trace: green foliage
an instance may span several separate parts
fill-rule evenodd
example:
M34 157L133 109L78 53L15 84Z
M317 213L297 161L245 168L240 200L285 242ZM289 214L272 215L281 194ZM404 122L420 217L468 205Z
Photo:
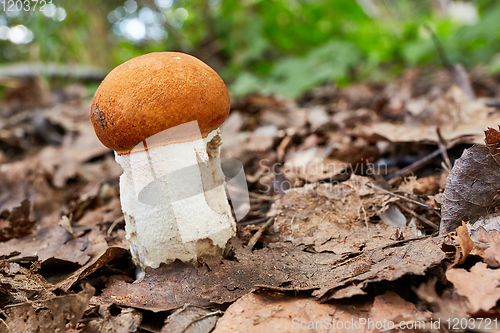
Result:
M272 67L271 71L265 78L261 78L249 72L245 72L237 78L231 87L231 92L235 95L243 95L257 91L265 93L275 93L287 96L298 96L306 92L312 87L329 82L346 82L349 78L350 70L361 58L361 54L355 45L349 42L333 40L323 45L315 48L302 57L289 57L282 60Z
M481 19L473 26L460 24L446 17L427 2L404 0L390 2L374 0L370 2L377 6L373 12L359 6L360 1L332 0L173 0L171 6L160 7L161 0L121 0L99 1L53 0L54 5L65 9L67 16L62 22L46 16L39 12L20 13L16 16L3 16L10 28L21 23L34 32L34 39L28 44L16 44L0 39L0 62L27 60L47 62L75 62L98 65L110 68L141 54L157 51L178 51L190 53L200 58L216 69L229 85L233 94L242 95L253 92L275 93L290 96L298 96L315 86L329 82L344 84L357 80L379 80L399 74L404 68L418 66L442 66L429 32L424 26L428 25L436 33L450 61L470 66L484 64L492 71L500 73L500 3L493 1L475 2ZM163 37L132 40L117 32L124 20L139 18L144 8L159 15L161 27L166 33ZM124 10L128 3L138 7L133 10ZM115 19L108 18L114 13Z

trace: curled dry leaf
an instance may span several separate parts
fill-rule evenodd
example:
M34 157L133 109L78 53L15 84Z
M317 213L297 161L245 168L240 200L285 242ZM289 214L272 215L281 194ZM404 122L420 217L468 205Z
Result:
M450 232L460 226L461 221L473 223L479 218L488 214L489 209L495 205L497 191L500 190L500 164L496 157L490 153L487 147L476 145L469 149L465 150L462 155L456 162L446 181L446 186L443 197L442 204L442 219L440 229L440 233Z
M485 143L489 150L492 155L498 154L500 151L499 152L500 144L500 133L499 131L489 127L488 128L485 132Z
M456 229L457 236L450 236L457 241L460 247L457 249L455 259L453 264L449 268L455 267L455 266L463 264L473 248L473 241L471 240L467 226L464 221L461 226Z

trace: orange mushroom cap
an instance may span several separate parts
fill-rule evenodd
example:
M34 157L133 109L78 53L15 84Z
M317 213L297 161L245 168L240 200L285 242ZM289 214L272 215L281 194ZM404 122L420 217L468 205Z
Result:
M230 98L224 82L213 69L195 57L186 54L174 52L159 52L139 56L124 63L112 70L101 83L94 96L91 109L91 120L98 138L106 146L121 155L130 153L134 147L148 138L162 131L196 120L203 138L222 124L228 116L230 108Z

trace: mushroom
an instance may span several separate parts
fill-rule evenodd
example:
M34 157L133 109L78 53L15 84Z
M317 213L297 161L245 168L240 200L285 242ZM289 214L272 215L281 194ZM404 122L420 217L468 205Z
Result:
M172 52L158 52L140 56L126 62L112 70L101 83L94 96L91 109L91 118L97 137L107 147L115 151L115 160L124 168L120 180L120 198L126 224L125 228L134 262L143 270L147 265L155 269L162 263L170 263L177 259L193 263L201 256L223 253L230 238L235 235L235 224L224 188L224 179L219 156L222 140L219 127L227 117L230 109L230 98L225 84L215 71L198 59L187 54Z

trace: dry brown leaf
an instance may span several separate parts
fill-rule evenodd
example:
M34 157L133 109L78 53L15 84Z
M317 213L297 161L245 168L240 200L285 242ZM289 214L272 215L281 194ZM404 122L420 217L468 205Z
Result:
M222 314L220 311L210 311L206 309L192 306L186 306L177 310L167 318L165 326L162 328L161 333L210 333L214 328L219 318Z
M55 284L56 287L62 290L66 291L78 282L99 269L117 257L129 254L129 250L121 247L113 246L108 247L105 242L98 242L93 248L89 255L91 259L83 266L76 271L72 273L61 281Z
M21 202L20 206L12 208L10 212L8 211L0 212L0 242L8 240L12 238L19 238L27 235L31 233L31 229L35 223L35 221L30 219L31 207L30 201L26 199ZM6 218L2 218L2 216L6 216Z
M475 222L479 217L488 215L488 210L495 204L497 191L500 190L500 178L497 176L500 172L500 164L489 152L485 146L473 146L472 148L465 150L461 157L455 163L447 179L442 204L442 220L440 228L440 233L450 232L459 226L462 221L471 222Z
M474 244L474 247L470 254L481 257L491 268L496 268L500 267L500 231L496 229L500 215L497 213L488 216L484 219L478 220L474 226L470 227L471 237Z
M22 251L17 257L38 256L38 260L43 262L51 258L72 262L81 265L85 264L90 259L88 254L92 248L92 244L86 235L79 238L75 238L68 232L58 225L39 230L36 234L16 239L12 239L3 243L0 249L0 255L6 255L14 251Z
M436 284L439 279L435 276L429 280L420 284L418 288L415 292L419 298L423 301L426 307L432 311L434 320L440 318L443 322L451 318L464 318L469 316L467 312L469 304L467 298L459 295L454 292L447 290L440 296L436 291Z
M153 311L168 311L182 306L188 303L195 306L203 306L232 302L257 287L281 291L314 291L313 296L320 298L327 298L338 289L367 280L374 281L393 281L407 274L423 275L427 269L440 263L446 256L441 250L442 238L425 238L400 242L396 242L377 249L365 250L358 254L337 255L329 252L321 253L311 253L304 251L305 246L294 246L290 242L274 243L263 249L250 252L242 248L235 238L233 245L237 261L222 260L218 258L211 258L204 266L198 267L178 262L168 265L162 265L157 269L147 269L145 277L130 284L123 281L114 281L96 299L96 304L110 303Z
M398 324L402 322L420 322L429 320L431 316L431 312L425 312L419 311L413 303L406 301L393 291L387 291L382 295L376 296L372 307L369 314L370 319L375 322L391 321Z
M228 308L223 316L217 323L214 333L235 332L290 332L294 331L301 332L377 332L397 328L402 323L414 321L427 321L430 317L430 313L417 310L414 304L406 301L395 293L389 291L382 295L376 296L369 312L367 310L370 306L369 302L362 303L334 302L327 304L322 304L311 298L299 297L292 297L275 292L258 292L245 295Z
M326 230L336 230L341 238L362 227L365 231L368 224L368 219L387 209L387 204L398 199L377 192L366 185L371 180L366 177L352 175L348 181L336 184L312 184L299 188L288 190L283 198L275 202L269 213L270 216L276 216L274 227L275 231L284 239L291 240L298 240L304 237L315 237L319 240ZM329 240L323 240L322 246ZM364 236L365 240L370 237Z
M456 248L456 253L454 263L448 267L451 268L463 264L473 248L473 241L471 240L467 226L464 221L461 226L456 229L457 236L451 236L454 240L458 242L460 248Z
M371 137L377 136L393 142L440 142L436 130L439 126L443 137L447 141L460 138L465 142L479 144L483 143L484 135L484 129L492 124L500 124L500 114L493 112L492 108L485 106L484 103L477 100L471 100L461 89L456 86L452 86L447 92L431 103L426 107L420 107L421 113L414 115L413 126L409 125L384 122L381 122L358 128L353 131L359 135Z
M334 291L328 299L328 300L333 299L338 299L351 298L352 296L359 295L366 295L366 292L362 289L363 285L363 283L361 283L357 285L351 285Z
M494 242L485 252L484 261L492 268L499 268L500 266L500 243Z
M292 297L276 292L257 292L245 295L229 307L218 323L213 333L231 333L235 332L248 333L254 333L271 332L275 333L290 332L331 332L337 322L344 324L358 323L360 318L365 318L366 312L358 308L341 307L330 304L322 304L312 298ZM335 329L336 332L348 332L342 328L339 330ZM363 328L358 324L358 330Z
M67 295L55 297L51 299L38 302L29 302L13 305L9 305L4 308L7 317L5 321L9 328L14 332L65 332L71 329L75 329L77 324L88 305L90 299L95 292L95 288L86 283L85 289L75 295Z
M471 305L471 314L476 313L481 310L487 311L494 307L500 298L500 270L496 269L496 270L487 268L487 264L479 262L468 271L464 269L455 268L451 269L446 272L446 278L451 282L452 282L458 294L467 297Z
M490 152L490 154L494 155L499 153L500 143L500 133L499 131L489 127L488 128L485 132L485 143ZM500 130L500 125L499 128Z
M139 328L143 317L141 313L134 309L122 309L121 313L116 316L111 316L108 311L104 318L100 318L96 319L90 321L83 331L85 333L113 332L114 333L127 333L136 332Z
M362 281L370 280L370 282L385 281L393 281L398 279L407 274L418 275L425 275L426 270L439 264L445 259L445 253L441 250L442 242L442 238L435 238L427 237L427 238L396 242L391 245L364 251L358 256L340 263L343 274L335 274L328 284L313 292L313 296L328 300L330 293L340 287Z
M28 269L11 260L17 260L15 259L11 259L0 262L0 306L7 304L13 304L23 302L30 300L42 301L54 297L53 290L53 286L41 275L37 273L35 269ZM36 264L31 266L34 268Z

